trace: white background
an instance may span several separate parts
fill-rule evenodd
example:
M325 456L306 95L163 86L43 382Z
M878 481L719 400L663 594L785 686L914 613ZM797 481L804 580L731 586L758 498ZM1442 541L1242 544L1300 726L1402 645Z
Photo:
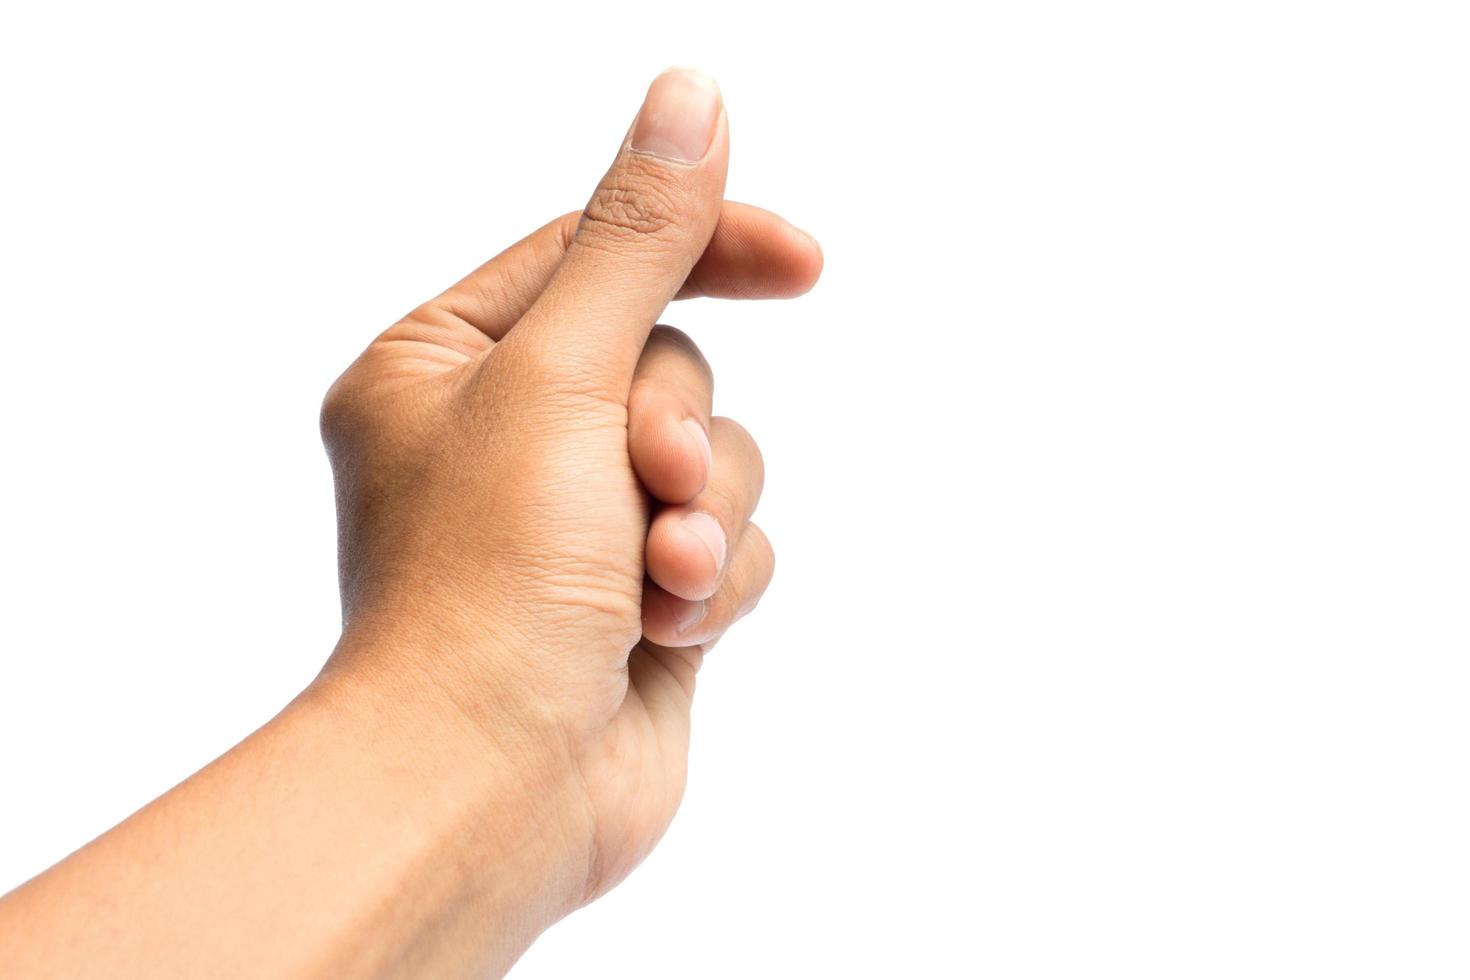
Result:
M1470 616L1468 35L1453 3L1240 3L899 6L461 4L50 4L8 9L0 26L0 414L4 467L0 557L0 890L21 882L227 748L310 681L337 630L332 499L315 423L321 393L374 332L525 232L583 201L621 139L649 78L670 62L701 65L723 82L732 131L731 197L778 209L823 240L828 270L816 292L791 304L682 304L665 317L700 340L718 372L717 406L761 439L770 474L759 518L777 545L780 566L769 598L715 653L700 680L691 786L664 844L622 888L544 935L517 977L1463 977L1470 969Z

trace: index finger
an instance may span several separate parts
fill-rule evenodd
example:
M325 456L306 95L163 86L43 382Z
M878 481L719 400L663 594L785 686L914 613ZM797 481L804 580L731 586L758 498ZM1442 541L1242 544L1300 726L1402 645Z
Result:
M821 249L814 239L777 214L752 205L725 201L713 236L676 295L675 300L702 297L743 299L790 298L803 294L815 284L824 263ZM567 253L581 218L581 211L564 214L492 258L426 305L439 308L498 342L532 306Z

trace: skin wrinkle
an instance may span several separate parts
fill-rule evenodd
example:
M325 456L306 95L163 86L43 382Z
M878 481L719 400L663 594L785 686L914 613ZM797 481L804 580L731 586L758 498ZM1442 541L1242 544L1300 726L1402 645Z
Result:
M713 237L674 298L687 299L704 296L729 298L792 297L808 289L821 270L821 250L772 213L750 205L726 201L723 205ZM537 299L573 242L583 211L565 213L490 260L437 299L472 328L498 342Z
M685 789L694 677L713 642L766 588L774 561L768 541L749 520L764 481L760 452L743 428L709 414L714 375L692 339L657 322L672 296L787 296L810 289L821 269L821 250L775 214L722 200L729 135L723 107L711 122L658 111L643 121L712 126L706 158L688 166L622 150L585 210L556 218L382 332L329 389L318 414L337 501L343 632L321 673L282 713L221 758L101 838L0 901L0 937L15 975L474 976L502 973L544 928L621 881L664 835ZM726 567L708 575L708 558L658 528L690 507L711 508L727 533ZM669 593L674 571L709 596L696 636L672 635L687 602ZM680 425L692 417L709 433L711 460ZM656 146L692 145L665 132Z

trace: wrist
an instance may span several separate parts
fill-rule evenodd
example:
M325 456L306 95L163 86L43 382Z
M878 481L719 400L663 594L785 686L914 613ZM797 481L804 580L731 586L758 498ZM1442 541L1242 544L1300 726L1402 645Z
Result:
M327 667L296 703L323 719L340 738L351 741L376 768L402 836L404 875L424 882L429 895L438 896L434 941L443 943L445 928L467 943L494 946L484 953L509 965L539 933L582 903L585 897L591 859L592 821L575 763L562 732L504 691L481 690L467 703L467 693L414 664L433 664L432 658L413 659L397 648L388 655L344 641Z

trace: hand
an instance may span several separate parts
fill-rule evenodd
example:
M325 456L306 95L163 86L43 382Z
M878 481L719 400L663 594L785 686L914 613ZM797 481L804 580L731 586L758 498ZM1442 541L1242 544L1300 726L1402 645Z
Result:
M772 572L771 546L749 520L762 486L760 452L735 423L710 417L712 375L697 349L679 332L652 324L676 296L792 296L812 286L822 263L815 242L771 214L722 201L727 149L726 117L714 85L694 74L667 73L656 80L620 154L582 214L565 216L525 239L381 335L331 388L322 425L337 482L344 631L321 676L275 718L216 761L0 902L0 945L15 976L368 976L485 976L503 970L556 918L614 885L651 848L670 820L683 789L693 677L708 646L758 599Z
M581 215L568 215L542 228L382 334L332 388L323 407L323 426L338 489L344 636L318 684L343 689L414 689L414 701L465 715L500 754L533 771L555 849L563 849L573 906L613 886L649 851L671 819L684 785L690 702L703 651L756 602L771 577L773 553L750 518L762 486L761 457L750 435L729 419L710 419L712 375L691 340L666 326L650 329L672 298L791 296L809 289L820 271L821 253L810 238L766 211L722 201L728 150L726 118L718 90L701 75L675 71L656 79L618 157Z

